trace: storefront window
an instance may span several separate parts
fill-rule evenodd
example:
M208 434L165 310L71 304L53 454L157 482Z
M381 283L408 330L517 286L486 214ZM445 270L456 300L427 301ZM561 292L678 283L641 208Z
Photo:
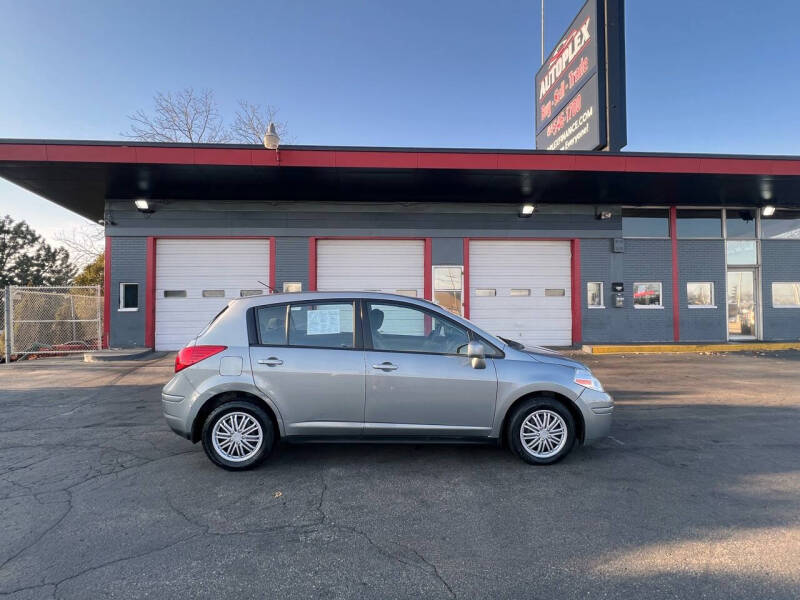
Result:
M587 306L590 308L604 308L603 297L603 282L587 282Z
M662 286L661 282L647 282L645 283L634 283L633 290L633 303L635 308L662 308Z
M787 239L800 240L800 211L777 210L772 217L761 217L761 230L763 238L774 239Z
M682 209L677 211L677 234L678 238L686 239L709 238L720 238L722 234L721 210L684 210Z
M731 266L750 265L757 265L757 245L755 240L728 240L726 244L727 265Z
M754 239L756 236L756 227L755 212L751 210L726 209L726 235L728 239Z
M791 307L800 307L800 282L772 282L772 303L774 308Z
M622 219L623 237L630 238L669 238L669 209L643 209L625 208L622 212Z
M712 282L689 282L687 285L687 292L688 306L691 308L698 308L702 307L709 308L714 308L714 287Z

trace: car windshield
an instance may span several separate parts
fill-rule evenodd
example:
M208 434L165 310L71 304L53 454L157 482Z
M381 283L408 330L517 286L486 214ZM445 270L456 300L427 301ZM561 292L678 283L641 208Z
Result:
M498 338L505 342L512 348L516 350L522 350L524 349L524 345L517 341L506 338L499 336L497 336Z

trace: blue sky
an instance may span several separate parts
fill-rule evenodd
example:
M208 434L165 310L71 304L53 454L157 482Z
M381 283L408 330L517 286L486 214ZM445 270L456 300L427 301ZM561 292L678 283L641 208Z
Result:
M0 0L0 138L117 139L128 127L127 115L150 104L153 93L190 87L214 89L224 111L232 113L237 99L278 106L296 144L518 148L533 148L533 77L540 63L539 0L417 0L225 2L128 0L80 1ZM627 1L628 150L800 155L800 78L796 70L800 3L786 0ZM25 219L48 236L81 223L81 219L0 179L0 213ZM546 0L546 47L552 46L580 7L581 0Z

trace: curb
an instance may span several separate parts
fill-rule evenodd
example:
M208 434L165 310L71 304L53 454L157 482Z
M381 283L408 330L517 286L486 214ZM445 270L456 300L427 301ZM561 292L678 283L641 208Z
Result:
M156 354L152 349L148 348L137 348L139 349L102 351L98 352L85 353L83 358L84 362L91 363L98 362L121 361L135 360Z
M638 345L582 345L582 351L591 354L670 353L730 352L751 351L767 351L800 350L800 342L787 342L755 343L726 343L704 344L684 344Z

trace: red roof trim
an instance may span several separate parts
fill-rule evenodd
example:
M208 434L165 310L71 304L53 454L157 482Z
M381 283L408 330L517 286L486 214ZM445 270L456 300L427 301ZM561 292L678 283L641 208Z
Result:
M571 171L603 171L657 173L700 173L756 175L800 175L800 159L672 156L614 155L599 153L594 155L525 153L414 151L380 150L329 150L285 149L277 152L264 149L106 145L88 144L0 144L0 162L55 162L267 166L416 169Z

